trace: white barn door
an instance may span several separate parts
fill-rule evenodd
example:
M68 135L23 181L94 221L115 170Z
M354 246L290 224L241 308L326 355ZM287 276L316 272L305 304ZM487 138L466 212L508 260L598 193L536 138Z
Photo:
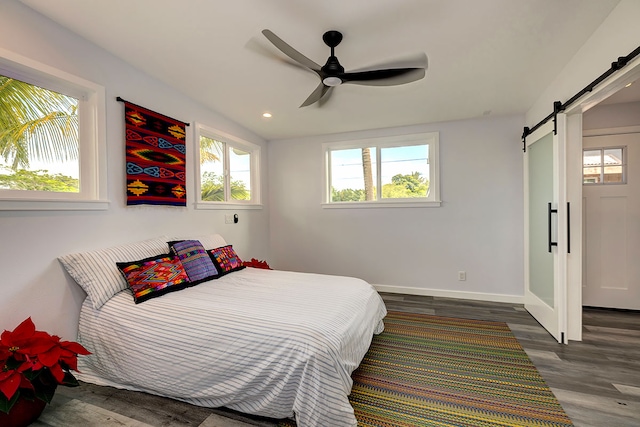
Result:
M558 342L567 343L567 289L566 285L567 241L567 222L565 145L566 133L566 115L558 113L556 121L557 133L554 134L554 124L552 120L526 137L526 150L524 159L525 207L525 308Z

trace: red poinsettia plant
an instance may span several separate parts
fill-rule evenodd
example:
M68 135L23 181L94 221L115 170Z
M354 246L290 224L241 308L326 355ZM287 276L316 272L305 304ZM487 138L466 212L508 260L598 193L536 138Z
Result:
M244 261L243 264L245 267L249 267L265 269L271 269L268 263L264 260L260 260L253 258L252 257L251 261Z
M60 337L36 330L35 326L31 318L27 318L12 331L5 330L0 336L0 412L8 413L21 395L30 400L37 398L48 403L51 401L57 385L77 386L78 382L70 371L77 371L77 356L91 354L83 346L75 342L61 341Z

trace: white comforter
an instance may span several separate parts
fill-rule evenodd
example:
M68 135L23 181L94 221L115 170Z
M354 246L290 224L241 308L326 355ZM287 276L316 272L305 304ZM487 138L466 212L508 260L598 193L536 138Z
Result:
M79 358L79 379L86 382L151 393L209 407L226 407L247 413L276 418L295 417L299 427L319 426L326 427L355 426L357 422L348 398L352 385L351 373L358 366L369 347L373 335L382 332L386 310L381 298L371 285L359 279L344 277L247 268L217 279L135 305L129 291L120 292L96 311L88 298L83 305L80 318L79 341L94 354Z

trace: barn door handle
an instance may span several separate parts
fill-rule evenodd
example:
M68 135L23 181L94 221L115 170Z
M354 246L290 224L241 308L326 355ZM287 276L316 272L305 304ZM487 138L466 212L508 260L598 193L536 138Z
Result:
M570 214L570 202L567 202L567 253L571 253L570 246L571 239Z
M552 204L550 201L548 204L548 252L551 253L552 251L552 246L556 246L558 245L557 241L555 242L552 241L552 213L556 213L557 215L557 209L552 209Z

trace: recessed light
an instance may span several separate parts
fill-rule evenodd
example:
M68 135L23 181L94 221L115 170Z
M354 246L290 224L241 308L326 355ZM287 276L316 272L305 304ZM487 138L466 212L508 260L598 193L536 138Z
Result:
M625 87L629 87L634 83L632 82L631 82L626 85L625 86Z
M266 118L271 118L272 116L272 114L268 112L266 112L261 115Z

